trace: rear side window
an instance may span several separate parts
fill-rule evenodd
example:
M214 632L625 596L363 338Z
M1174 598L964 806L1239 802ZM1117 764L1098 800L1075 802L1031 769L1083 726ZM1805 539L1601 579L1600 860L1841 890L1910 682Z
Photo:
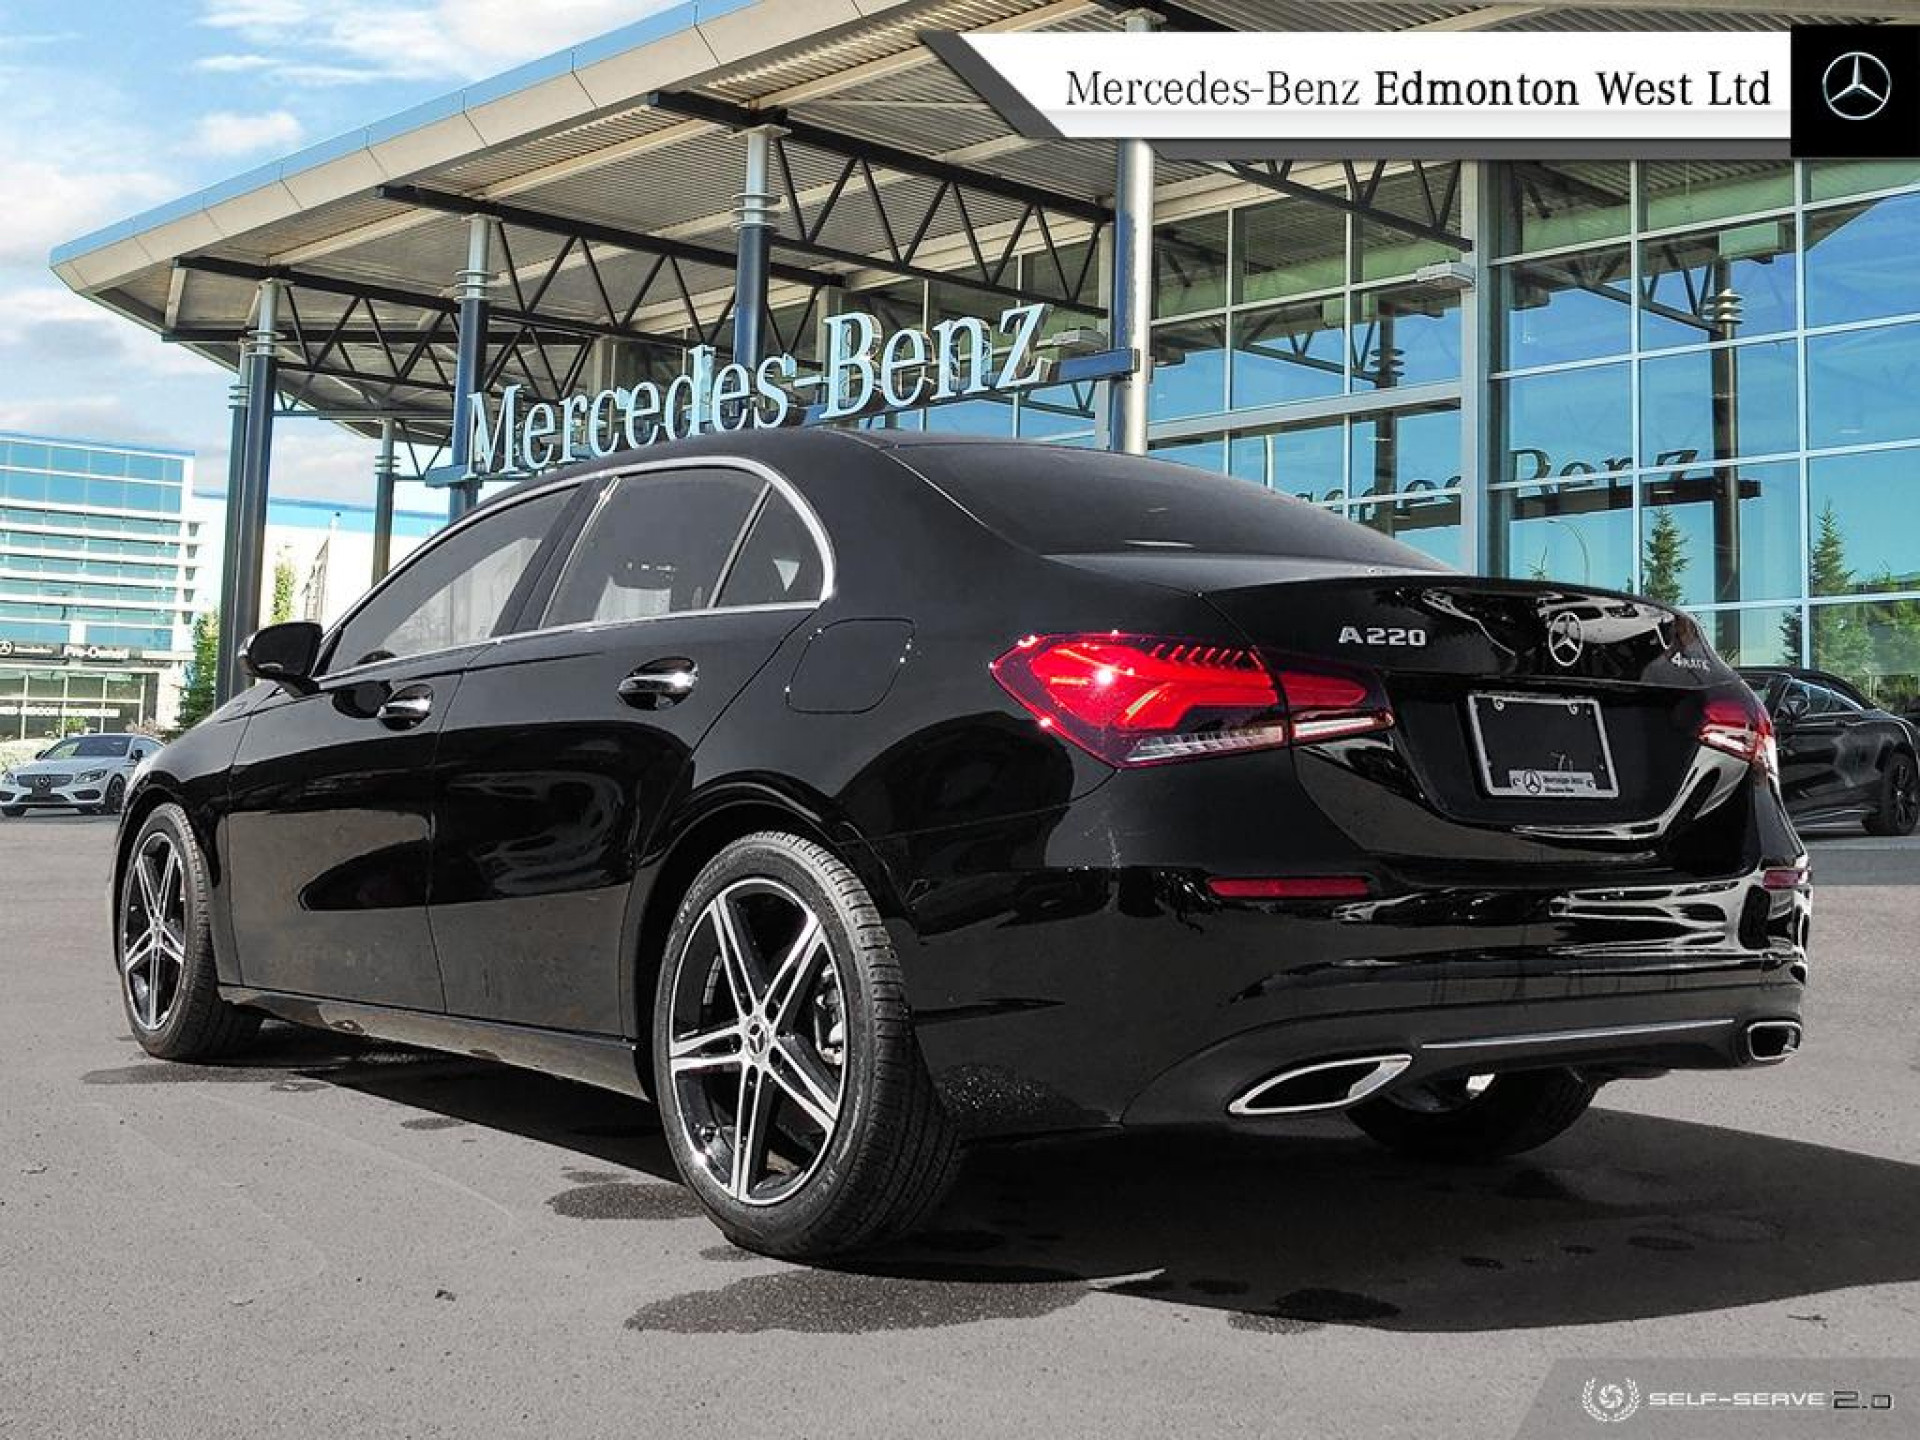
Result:
M758 476L731 469L691 469L639 473L616 479L603 495L558 582L543 622L546 626L632 620L713 607L723 570L766 485Z
M818 545L792 504L776 490L770 492L726 578L718 600L722 607L733 607L819 601L824 582L824 564Z
M989 527L1020 546L1042 554L1183 553L1286 556L1374 564L1401 569L1446 570L1431 557L1324 510L1248 482L1169 463L1129 456L1043 446L957 444L902 446L893 456L924 476Z

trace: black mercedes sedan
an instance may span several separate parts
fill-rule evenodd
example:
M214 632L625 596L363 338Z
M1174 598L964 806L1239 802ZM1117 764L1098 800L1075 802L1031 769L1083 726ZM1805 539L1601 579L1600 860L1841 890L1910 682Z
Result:
M513 1062L652 1098L685 1181L730 1238L771 1254L825 1257L910 1226L938 1199L967 1138L1097 1127L1212 1126L1257 1132L1304 1113L1340 1112L1386 1146L1437 1160L1509 1155L1571 1125L1608 1080L1781 1061L1798 1046L1810 908L1806 861L1780 799L1769 716L1686 616L1641 598L1552 584L1468 578L1335 515L1236 480L1110 453L931 436L802 430L702 438L561 472L498 496L424 545L329 632L298 622L254 634L245 661L257 684L163 751L126 798L112 893L122 996L137 1038L154 1056L206 1061L252 1040L262 1015Z
M1824 671L1782 667L1742 667L1739 673L1763 699L1773 723L1779 749L1781 790L1793 820L1800 825L1840 823L1860 824L1871 834L1894 836L1912 834L1920 820L1920 731L1913 722L1876 705L1848 680Z

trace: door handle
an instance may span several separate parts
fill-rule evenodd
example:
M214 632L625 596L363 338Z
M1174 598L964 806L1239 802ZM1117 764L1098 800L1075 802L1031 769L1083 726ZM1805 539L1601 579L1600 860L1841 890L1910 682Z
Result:
M397 730L410 728L419 724L428 718L432 709L432 691L426 685L407 687L393 693L377 708L376 717L383 726Z
M639 709L660 709L676 704L688 696L697 682L697 666L693 660L683 657L667 657L638 667L619 682L617 692L622 702Z

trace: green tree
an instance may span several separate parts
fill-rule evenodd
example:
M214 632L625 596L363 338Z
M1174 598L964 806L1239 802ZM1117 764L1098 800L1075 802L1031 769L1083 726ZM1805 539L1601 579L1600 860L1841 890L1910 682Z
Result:
M1869 607L1861 604L1816 606L1812 610L1812 665L1837 674L1865 688L1872 687L1876 646L1870 625ZM1855 591L1855 573L1846 560L1844 534L1831 501L1822 509L1810 558L1810 589L1813 596L1837 596Z
M274 570L273 594L269 618L270 623L281 623L294 619L294 606L297 578L292 562L283 556L277 563Z
M192 639L192 656L186 672L178 714L179 729L184 730L199 722L215 708L219 636L219 618L217 612L203 611L194 619Z
M1643 551L1641 592L1649 598L1668 605L1680 605L1684 592L1681 577L1689 566L1686 535L1667 507L1658 507L1648 532Z

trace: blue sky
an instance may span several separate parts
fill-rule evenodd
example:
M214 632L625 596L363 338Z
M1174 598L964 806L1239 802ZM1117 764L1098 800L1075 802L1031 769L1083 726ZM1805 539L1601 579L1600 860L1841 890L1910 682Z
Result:
M72 294L46 267L52 246L149 207L663 8L666 0L63 0L0 0L0 428L155 443L197 451L203 488L224 486L229 373ZM323 421L298 421L277 427L273 492L363 501L371 497L372 446ZM437 506L442 501L421 489L401 497L402 505Z

